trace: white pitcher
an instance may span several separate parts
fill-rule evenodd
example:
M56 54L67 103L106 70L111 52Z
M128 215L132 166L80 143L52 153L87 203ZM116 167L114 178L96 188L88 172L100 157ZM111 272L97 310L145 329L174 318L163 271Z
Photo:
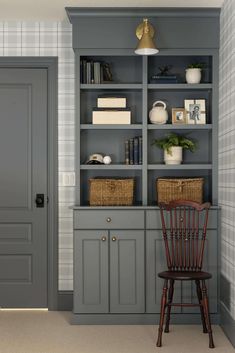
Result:
M168 118L168 113L166 109L166 105L165 102L161 101L155 101L153 104L153 106L149 113L149 116L151 123L156 124L164 124L167 122Z

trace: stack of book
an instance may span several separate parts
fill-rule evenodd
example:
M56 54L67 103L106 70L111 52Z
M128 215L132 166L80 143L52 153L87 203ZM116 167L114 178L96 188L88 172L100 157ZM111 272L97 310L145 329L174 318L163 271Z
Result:
M81 60L80 67L80 79L81 83L86 84L90 84L92 83L96 84L100 84L102 81L102 66L100 62L89 61L85 60Z
M142 136L138 136L125 141L125 164L130 165L137 165L142 164Z
M109 83L113 81L111 66L110 63L97 61L89 60L82 59L80 63L80 83L85 84L92 84Z
M173 75L153 75L151 78L151 83L161 84L178 83L177 76Z
M131 111L126 106L126 98L124 97L114 97L107 96L103 97L98 97L97 102L97 108L94 108L92 112L92 123L95 124L131 124Z

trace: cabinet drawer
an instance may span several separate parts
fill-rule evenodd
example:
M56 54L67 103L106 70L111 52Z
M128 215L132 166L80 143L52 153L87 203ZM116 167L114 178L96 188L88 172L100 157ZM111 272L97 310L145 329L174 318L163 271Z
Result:
M147 211L146 212L146 229L161 229L162 225L161 226L160 210L149 210ZM209 213L208 225L208 229L217 229L218 225L217 220L217 210L210 210Z
M144 229L145 224L144 223L144 211L132 210L134 211L116 210L74 210L74 229Z

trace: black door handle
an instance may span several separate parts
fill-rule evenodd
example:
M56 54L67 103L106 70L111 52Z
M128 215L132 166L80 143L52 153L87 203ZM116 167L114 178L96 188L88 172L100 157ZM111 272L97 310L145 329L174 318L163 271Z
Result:
M35 198L36 207L39 208L43 208L44 206L44 194L36 194L36 200Z

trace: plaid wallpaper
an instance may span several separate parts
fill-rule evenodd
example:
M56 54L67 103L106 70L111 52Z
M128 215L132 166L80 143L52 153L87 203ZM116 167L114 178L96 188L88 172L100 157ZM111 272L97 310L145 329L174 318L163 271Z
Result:
M220 97L219 104L220 108L219 121L219 203L222 208L221 249L221 271L223 275L229 282L231 287L230 302L227 306L234 320L235 318L235 109L234 105L235 103L235 4L234 0L225 0L222 10L221 16L220 61Z
M72 48L72 26L66 22L0 22L0 56L58 56L59 60L59 290L73 290L73 259L72 252L73 248L72 235L72 212L68 207L75 202L74 191L74 172L75 168L74 145L74 56ZM235 90L235 2L231 0L225 0L221 15L221 41L220 64L220 110L219 133L219 201L222 208L222 243L221 247L222 255L221 270L223 274L231 284L231 293L230 312L235 320L235 189L235 116L234 112Z
M74 86L74 55L72 47L72 28L70 24L65 22L0 22L0 56L58 56L59 66L58 80L59 84L59 147L59 245L59 290L70 290L73 288L72 237L72 212L68 207L74 203L74 169Z

